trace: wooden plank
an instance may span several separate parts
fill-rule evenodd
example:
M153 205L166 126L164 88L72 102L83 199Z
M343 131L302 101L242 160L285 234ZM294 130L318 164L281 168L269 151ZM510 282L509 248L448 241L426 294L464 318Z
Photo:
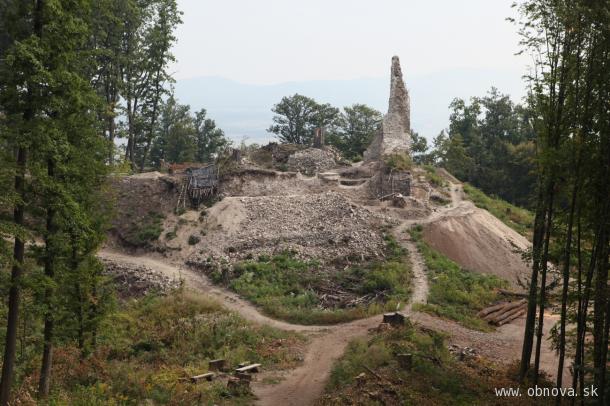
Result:
M253 364L245 366L236 369L236 372L258 372L258 370L261 366L261 364Z
M215 374L211 372L203 374L194 376L190 378L191 380L191 382L195 383L203 379L207 380L208 381L212 381L215 376Z

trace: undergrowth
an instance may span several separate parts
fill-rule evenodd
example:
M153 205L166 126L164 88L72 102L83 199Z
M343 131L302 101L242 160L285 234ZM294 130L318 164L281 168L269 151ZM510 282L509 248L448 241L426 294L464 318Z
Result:
M430 247L422 238L422 226L417 226L410 230L410 234L417 244L418 249L424 258L426 265L430 284L427 304L414 305L416 309L434 314L438 316L453 320L467 327L483 331L488 331L492 329L487 323L476 315L478 311L486 307L498 299L497 288L506 288L508 283L495 276L476 273L464 269L448 258Z
M244 261L235 265L229 281L226 274L219 271L212 274L213 280L217 283L224 283L237 293L261 307L264 312L272 317L302 324L330 324L357 319L388 310L394 310L408 299L411 270L405 251L398 245L394 239L388 236L386 240L386 260L371 262L325 272L318 262L298 259L292 252L285 252L272 257L262 256L255 260ZM356 296L372 295L378 299L369 304L349 307L324 307L321 289L326 286L348 292Z
M350 342L342 358L335 364L324 396L318 404L323 405L469 405L519 405L550 404L551 400L528 398L499 398L495 396L494 388L519 386L506 370L500 369L482 358L472 358L461 361L449 352L443 336L432 330L419 330L408 322L405 326L374 335L372 338L360 338ZM413 354L412 369L402 367L398 360L398 354ZM539 384L546 387L546 381Z
M135 246L143 246L149 243L149 242L158 240L163 230L162 222L165 217L159 213L151 211L143 218L133 222L128 232L126 233L125 238L126 242Z
M245 361L262 363L265 369L281 369L295 367L300 356L298 351L304 339L293 333L280 331L270 327L250 325L237 315L222 309L215 303L200 297L178 291L165 297L149 296L130 302L106 320L100 328L97 337L97 350L83 359L76 347L64 346L57 348L54 357L54 389L48 403L53 405L212 404L224 404L229 395L223 382L218 381L190 384L188 377L206 372L209 360L224 358L231 367ZM231 404L251 404L252 398L232 397Z
M435 167L431 165L424 165L423 168L425 171L425 176L428 181L429 182L434 185L438 187L442 187L446 185L447 182L439 175L438 175Z
M484 209L488 211L507 225L522 235L529 238L533 229L534 214L526 209L515 206L503 200L496 197L491 197L475 187L466 183L462 186L464 191L477 207Z

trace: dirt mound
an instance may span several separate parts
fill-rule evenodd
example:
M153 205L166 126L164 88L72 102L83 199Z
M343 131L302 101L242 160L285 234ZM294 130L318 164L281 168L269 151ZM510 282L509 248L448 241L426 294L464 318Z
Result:
M487 211L475 207L469 202L464 202L459 206L451 211L451 215L442 216L424 226L424 239L428 244L465 268L476 272L495 275L508 281L516 288L520 286L519 282L529 273L529 268L526 262L522 259L521 252L527 250L530 245L526 238L507 226Z
M117 244L131 248L147 247L153 243L161 232L163 219L175 209L178 196L179 179L156 172L149 172L118 178L113 181L113 187L116 198L116 214L113 220L109 245Z
M343 195L333 192L321 193L323 194L226 198L209 210L204 226L206 233L187 262L192 265L205 265L211 256L214 260L223 259L231 262L264 254L273 254L288 250L295 251L299 257L316 259L329 262L346 259L370 259L382 256L384 245L383 234L380 228L385 222L383 217L353 204Z

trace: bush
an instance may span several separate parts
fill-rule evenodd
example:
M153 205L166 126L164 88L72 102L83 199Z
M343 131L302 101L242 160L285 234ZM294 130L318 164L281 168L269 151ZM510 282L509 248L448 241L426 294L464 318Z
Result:
M98 405L119 404L123 405L156 404L224 404L225 384L218 382L192 384L183 378L207 371L209 359L225 358L230 368L246 360L261 363L271 370L291 368L297 365L299 356L298 348L303 344L304 338L294 333L277 330L267 326L251 325L236 314L223 309L216 303L202 297L175 290L167 296L148 295L136 301L129 302L103 322L98 331L96 353L82 359L77 348L58 346L54 359L54 389L48 403L52 405ZM250 395L242 394L231 399L236 404L251 404Z
M191 245L195 245L200 242L200 237L196 235L190 235L188 239L188 244Z
M423 168L425 169L426 173L425 175L427 180L432 184L438 187L442 187L446 185L446 181L439 175L437 174L436 169L434 166L428 165L424 165Z
M388 156L384 160L387 166L392 169L399 171L403 171L410 170L413 165L412 159L409 154L405 153L397 153Z
M165 217L161 214L156 212L149 212L146 216L139 221L133 223L131 229L126 233L125 240L129 243L136 246L143 246L152 241L158 240L163 230L162 223Z

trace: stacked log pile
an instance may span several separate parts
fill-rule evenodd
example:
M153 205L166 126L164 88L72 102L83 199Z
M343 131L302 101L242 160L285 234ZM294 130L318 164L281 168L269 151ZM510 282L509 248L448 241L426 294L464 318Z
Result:
M510 322L520 317L526 313L527 307L527 301L524 299L516 301L510 302L505 302L488 307L480 311L477 315L489 323L497 326L501 326Z

